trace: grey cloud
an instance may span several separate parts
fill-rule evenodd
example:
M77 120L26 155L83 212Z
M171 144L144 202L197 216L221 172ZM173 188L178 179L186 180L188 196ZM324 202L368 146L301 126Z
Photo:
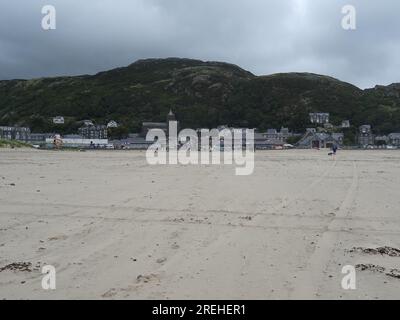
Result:
M62 75L91 74L104 70L129 64L140 58L172 56L224 61L234 63L259 75L279 72L304 71L330 75L363 87L400 82L398 57L400 52L400 42L398 33L400 22L397 17L400 7L398 0L365 1L361 0L328 0L324 1L306 0L84 0L2 0L0 7L0 79L25 78ZM358 27L356 31L344 31L341 27L341 6L351 3L356 6ZM57 10L57 30L44 32L41 28L41 7L47 4L53 4Z

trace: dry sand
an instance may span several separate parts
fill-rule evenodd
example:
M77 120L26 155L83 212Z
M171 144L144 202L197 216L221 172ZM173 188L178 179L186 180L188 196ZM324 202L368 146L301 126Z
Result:
M235 176L233 166L148 166L143 152L57 152L30 150L0 150L0 299L224 299L396 299L400 297L400 280L396 268L400 268L400 257L375 252L349 251L353 248L400 247L400 151L341 151L334 161L324 150L257 152L255 174L245 177ZM371 264L382 267L371 270L357 271L357 290L347 291L341 288L343 265ZM41 288L41 267L46 264L55 265L57 272L57 290L47 292ZM17 270L4 269L8 264L26 262L25 267L16 265Z

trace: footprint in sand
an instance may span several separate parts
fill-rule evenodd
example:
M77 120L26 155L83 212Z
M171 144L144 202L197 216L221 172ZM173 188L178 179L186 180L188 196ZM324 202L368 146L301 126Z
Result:
M139 275L136 280L137 283L148 283L154 281L159 281L159 279L158 275L154 274L151 274L147 275Z
M114 297L117 293L117 290L114 288L112 288L100 296L103 298L110 298Z
M64 235L58 235L56 236L55 236L48 238L48 241L53 241L64 240L68 239L68 236Z

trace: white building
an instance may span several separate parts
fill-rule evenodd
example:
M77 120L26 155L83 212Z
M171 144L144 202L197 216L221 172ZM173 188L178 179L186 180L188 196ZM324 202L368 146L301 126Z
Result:
M108 128L118 128L118 126L119 126L117 122L113 120L112 120L108 122L107 127Z
M56 124L64 124L65 122L64 117L62 116L58 116L53 118L53 123Z
M349 128L351 127L350 120L343 120L342 123L342 128Z
M311 123L316 124L322 124L329 123L330 114L328 113L311 113L309 114Z
M83 120L83 124L86 126L94 126L94 124L92 120Z
M108 144L108 139L85 139L79 136L73 136L71 135L70 137L62 138L61 136L62 146L67 147L92 147L90 146L97 147L106 147ZM52 138L46 138L46 144L51 145L54 143L54 137Z

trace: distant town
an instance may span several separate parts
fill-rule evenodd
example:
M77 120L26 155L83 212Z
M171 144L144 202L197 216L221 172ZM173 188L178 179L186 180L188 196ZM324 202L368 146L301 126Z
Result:
M56 132L50 133L32 133L30 128L14 126L0 126L0 140L13 140L27 143L37 148L43 148L47 149L56 147L90 149L117 149L146 150L154 141L146 141L146 135L150 129L160 129L167 133L170 121L177 121L172 109L168 114L165 122L143 122L141 133L129 133L125 139L109 139L109 131L119 127L117 122L112 120L105 124L97 124L91 120L82 120L82 125L76 133L67 134L62 136ZM305 132L299 133L291 132L290 128L282 127L280 129L272 128L262 132L255 130L254 145L255 150L270 150L294 148L309 149L331 148L335 145L344 148L345 133L341 132L352 127L349 120L344 120L339 124L335 125L330 122L330 113L315 112L310 114L310 126ZM345 147L367 149L400 149L400 133L392 133L388 135L375 135L371 125L366 124L358 127L357 141L356 145ZM55 116L51 121L56 125L63 125L65 121L63 116ZM245 130L245 128L232 128L226 125L222 125L217 128L220 132L225 129L238 129Z

